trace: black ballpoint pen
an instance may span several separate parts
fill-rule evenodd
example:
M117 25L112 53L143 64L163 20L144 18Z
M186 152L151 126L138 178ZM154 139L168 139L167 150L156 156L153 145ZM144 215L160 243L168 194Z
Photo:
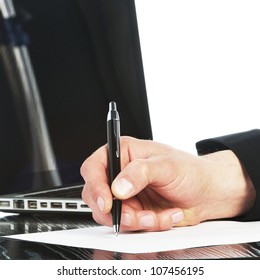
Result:
M109 109L107 117L107 131L108 153L108 173L109 183L111 187L113 181L118 174L121 170L120 151L120 121L119 114L117 110L116 102L109 102ZM120 199L113 198L113 203L111 212L114 230L117 236L118 235L120 228L121 213L122 203Z

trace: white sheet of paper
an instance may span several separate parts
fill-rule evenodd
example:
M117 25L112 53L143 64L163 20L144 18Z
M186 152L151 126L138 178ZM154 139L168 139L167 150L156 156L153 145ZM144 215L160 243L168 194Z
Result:
M174 228L170 230L161 232L145 232L121 233L116 237L111 228L102 226L87 228L51 232L26 234L7 236L11 238L54 244L86 248L98 249L126 253L148 253L205 246L227 244L234 244L248 242L260 241L260 222L244 222L222 221L205 222L195 226L187 227Z

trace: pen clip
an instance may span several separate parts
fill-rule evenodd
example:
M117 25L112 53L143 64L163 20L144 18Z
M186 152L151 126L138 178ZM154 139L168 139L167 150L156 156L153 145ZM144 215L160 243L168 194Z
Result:
M120 158L120 124L119 120L115 120L117 119L113 120L114 124L113 126L114 128L114 132L116 147L116 157L119 158Z

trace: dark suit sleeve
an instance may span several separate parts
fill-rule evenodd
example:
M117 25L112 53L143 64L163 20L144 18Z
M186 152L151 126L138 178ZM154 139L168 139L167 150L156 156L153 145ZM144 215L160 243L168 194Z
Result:
M250 211L244 216L239 218L239 220L248 221L260 220L260 129L255 129L248 131L224 136L205 140L196 143L196 147L199 155L206 154L222 150L226 150L229 149L233 151L239 159L242 164L250 177L253 184L256 190L256 199L254 205Z

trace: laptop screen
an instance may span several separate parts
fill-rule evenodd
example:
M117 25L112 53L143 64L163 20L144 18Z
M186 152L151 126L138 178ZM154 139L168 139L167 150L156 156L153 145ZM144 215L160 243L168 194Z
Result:
M134 0L13 0L14 14L7 14L2 10L0 18L0 91L1 95L0 112L1 135L0 140L0 194L5 194L58 186L78 185L83 182L79 171L83 160L100 146L106 143L106 120L109 101L116 101L121 120L121 135L128 135L144 139L152 139L152 134L144 79Z

